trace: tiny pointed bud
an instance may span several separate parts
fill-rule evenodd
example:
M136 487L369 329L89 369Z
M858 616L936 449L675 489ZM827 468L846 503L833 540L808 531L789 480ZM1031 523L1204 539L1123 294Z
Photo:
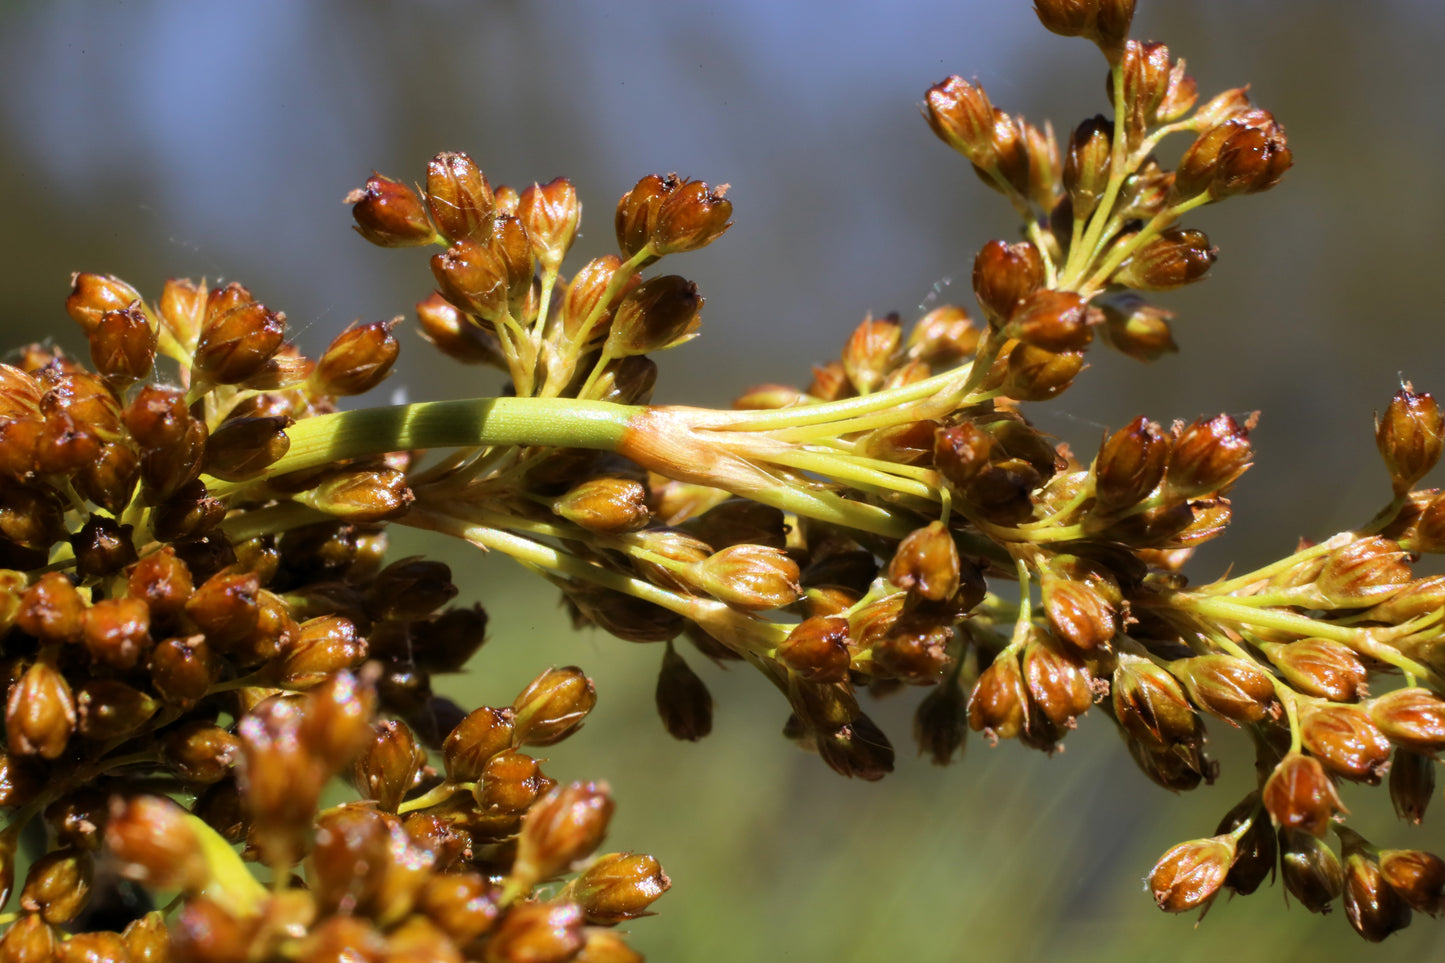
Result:
M1303 747L1335 773L1343 777L1373 784L1378 783L1389 761L1392 745L1376 726L1365 709L1358 705L1327 703L1307 704L1301 714L1300 725Z
M221 423L208 439L202 464L204 472L226 481L243 481L260 473L284 455L290 447L290 440L285 431L291 420L286 416L232 417Z
M817 746L820 757L835 771L843 776L876 782L892 771L894 764L894 752L891 744L881 729L866 715L860 712L847 723L835 729L817 734Z
M1324 598L1334 605L1350 608L1368 605L1385 599L1397 593L1411 581L1412 573L1404 551L1392 540L1377 536L1371 536L1357 539L1331 553L1315 581L1315 587Z
M1084 662L1047 633L1034 631L1023 649L1022 671L1030 698L1030 709L1044 716L1054 727L1065 729L1094 704L1093 677Z
M1147 884L1158 906L1167 912L1180 913L1208 905L1221 889L1236 856L1236 841L1231 835L1225 835L1178 844L1164 854L1150 872Z
M1163 291L1187 285L1203 278L1217 258L1217 249L1211 246L1207 235L1196 229L1170 228L1147 243L1127 260L1111 277L1112 282L1143 291Z
M846 680L850 661L848 620L840 616L814 616L799 623L779 645L775 654L776 658L806 681L819 683L842 682Z
M473 796L477 806L490 817L507 817L501 835L512 835L520 823L516 818L525 815L535 802L556 786L556 782L543 774L537 759L514 749L507 749L488 760L473 790Z
M89 740L107 741L125 738L137 732L160 708L159 702L151 696L117 679L89 679L76 687L75 694L79 734Z
M1179 499L1191 498L1226 489L1252 464L1253 453L1248 438L1248 430L1229 415L1222 414L1208 420L1200 419L1177 433L1165 480L1172 498Z
M1184 682L1193 702L1206 711L1228 721L1238 723L1257 723L1264 719L1275 698L1275 691L1269 674L1253 662L1225 654L1210 654L1182 660L1170 666L1177 678Z
M891 314L881 318L867 317L853 332L846 343L841 358L845 374L858 394L867 394L879 389L887 376L897 364L897 353L902 342L902 330L898 315Z
M1307 638L1288 643L1266 643L1261 647L1278 672L1290 685L1304 694L1337 702L1351 702L1356 699L1367 679L1367 671L1354 651L1341 643L1319 638Z
M1014 738L1022 731L1027 717L1028 692L1016 651L1006 649L997 655L979 677L973 688L968 701L968 715L970 727L975 731L982 731L994 739Z
M656 859L648 854L614 853L599 858L566 887L565 897L582 907L588 923L596 925L612 925L647 915L647 907L670 888L671 883Z
M1095 511L1106 514L1132 507L1153 493L1163 479L1172 447L1159 425L1140 416L1132 422L1109 437L1101 447L1093 467L1095 478Z
M577 232L581 209L574 185L567 179L559 176L545 185L533 184L521 192L518 202L517 215L525 227L532 246L534 255L546 271L555 271L573 242Z
M1142 657L1122 654L1114 674L1111 691L1114 714L1125 731L1145 744L1160 749L1166 749L1175 744L1198 740L1202 730L1198 716L1190 704L1184 688L1171 673Z
M346 195L344 202L351 205L355 229L368 241L382 247L416 246L431 243L437 235L426 215L426 209L414 190L400 182L373 172L362 188L356 189Z
M372 743L356 758L353 776L359 790L369 798L377 801L378 809L395 813L407 792L411 789L426 758L425 750L420 747L408 726L398 720L384 720L376 724Z
M516 743L538 746L552 745L573 734L596 704L596 692L592 681L577 667L569 666L545 671L535 679L517 696L512 705Z
M444 354L465 364L488 364L505 370L506 364L494 335L485 330L439 293L435 292L424 300L416 304L415 309L422 336Z
M433 221L447 240L454 242L464 239L485 240L491 228L491 216L495 207L495 198L487 179L465 153L445 152L436 155L428 164L426 183L426 202Z
M938 137L982 170L988 171L996 167L996 155L993 143L994 109L983 89L954 74L932 86L925 96L924 117Z
M31 864L20 897L20 907L31 912L38 912L45 921L53 925L66 923L74 919L89 901L94 877L94 857L90 852L72 849L59 849L46 853Z
M84 272L75 274L72 278L72 290L65 303L66 311L88 335L97 328L107 311L124 311L140 300L140 295L133 287L117 277Z
M1420 686L1397 689L1371 701L1368 705L1370 716L1383 733L1396 745L1417 752L1433 754L1445 749L1445 702L1429 690Z
M1408 926L1412 917L1411 907L1394 889L1383 876L1379 862L1365 851L1347 852L1344 873L1344 908L1350 923L1361 936L1371 942L1380 942L1393 933Z
M453 782L473 782L479 779L488 760L493 756L511 747L515 740L514 712L510 707L502 709L484 706L471 712L447 736L443 745L443 759L447 775Z
M156 334L140 304L136 302L124 309L105 312L89 337L92 360L97 371L120 385L126 385L148 376L152 368L156 347Z
M1053 352L1073 351L1085 348L1092 339L1092 332L1088 322L1087 302L1076 293L1049 289L1041 289L1028 296L1017 307L1006 330L1031 345Z
M657 218L652 237L653 244L658 255L696 250L708 245L722 235L731 224L732 203L724 197L729 186L725 184L713 189L701 181L684 181L665 195L657 210Z
M299 501L335 517L355 523L371 523L389 520L405 513L415 500L415 494L408 485L406 473L395 469L367 469L356 471L346 471L328 478L298 497Z
M1112 159L1113 122L1099 114L1078 126L1072 133L1066 154L1063 172L1063 185L1069 194L1075 219L1087 221L1107 187Z
M1389 472L1396 496L1405 494L1439 462L1445 439L1445 418L1432 395L1427 392L1415 393L1408 385L1396 393L1383 417L1377 418L1376 429L1377 446Z
M713 717L713 700L705 684L669 642L666 647L655 691L655 700L659 714L667 731L675 738L686 741L696 741L711 733Z
M567 872L574 863L591 855L604 837L614 806L606 783L575 782L553 791L528 811L520 833L512 877L528 887Z
M894 585L919 597L935 601L942 601L952 597L959 589L961 573L960 558L952 535L941 522L935 521L924 527L913 531L900 542L889 565L889 579Z
M63 753L77 726L78 717L71 688L63 675L51 665L43 661L32 664L9 689L5 717L5 727L10 754L21 756L39 756L45 759L56 759Z
M649 279L630 291L618 305L603 350L609 357L617 358L670 348L692 338L700 323L700 314L704 301L693 282L676 275L666 275Z
M1322 914L1330 912L1334 902L1343 893L1344 871L1338 856L1324 841L1308 833L1281 828L1278 832L1281 861L1281 873L1286 889L1310 911Z
M642 251L655 238L662 205L668 196L679 188L682 182L675 173L664 176L650 175L643 178L627 193L620 198L616 211L614 226L619 247L624 257L630 259Z
M311 376L312 381L323 394L342 396L362 394L378 385L389 373L399 353L399 345L392 331L401 318L391 320L352 325L335 338L319 360Z
M281 347L285 332L285 315L271 311L251 297L250 292L235 282L209 293L192 367L197 376L215 384L233 384L245 381L260 370Z

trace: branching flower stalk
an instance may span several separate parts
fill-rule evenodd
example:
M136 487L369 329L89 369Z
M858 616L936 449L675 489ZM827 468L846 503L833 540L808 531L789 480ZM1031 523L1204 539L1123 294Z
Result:
M1230 490L1253 461L1246 422L1224 415L1166 428L1142 416L1108 435L1087 462L1031 425L1022 410L1066 391L1095 339L1144 362L1174 351L1169 313L1144 297L1202 279L1216 258L1208 237L1180 221L1200 206L1274 187L1293 160L1282 127L1236 87L1199 104L1195 83L1165 45L1128 39L1133 0L1037 0L1046 28L1093 41L1106 56L1112 115L1084 119L1065 139L994 107L981 87L953 75L926 92L924 119L1021 216L1020 240L986 243L973 263L978 322L959 306L936 307L906 330L897 315L866 318L806 387L754 385L728 410L650 405L656 353L696 336L703 302L692 282L651 268L718 240L733 216L726 190L672 175L644 177L619 200L614 221L618 250L564 273L581 214L571 183L494 188L466 154L437 154L418 188L375 174L347 198L359 233L382 247L428 247L438 290L416 306L422 335L451 360L497 368L511 380L504 396L338 411L337 400L379 385L400 351L393 320L349 327L314 361L285 341L285 320L240 286L168 281L153 304L117 277L79 273L65 307L89 340L91 366L50 347L27 346L0 368L0 620L6 700L0 771L0 887L8 897L22 840L33 858L0 940L3 959L612 961L638 959L613 927L644 914L670 881L650 855L598 852L614 803L603 782L555 783L527 751L571 736L596 703L592 683L578 667L546 669L508 705L466 710L432 692L430 675L467 666L487 636L483 609L459 605L447 566L421 558L384 560L388 526L422 528L509 556L556 585L577 622L662 650L656 705L671 735L697 741L712 728L712 697L676 644L755 667L788 704L784 733L844 775L877 780L894 768L894 750L859 698L926 686L913 729L920 751L941 765L957 757L970 730L1051 752L1091 707L1111 719L1144 775L1175 792L1214 780L1205 717L1246 730L1255 748L1257 783L1209 835L1170 849L1148 877L1155 900L1172 913L1206 906L1223 890L1249 894L1277 869L1289 894L1317 913L1342 900L1353 928L1375 941L1443 905L1445 862L1422 850L1379 850L1341 822L1338 781L1384 782L1402 819L1419 823L1434 792L1436 754L1445 747L1445 576L1416 577L1412 563L1445 547L1445 494L1416 487L1440 458L1445 421L1431 395L1404 384L1376 424L1392 497L1369 522L1248 572L1192 585L1181 570L1195 547L1227 527ZM321 809L322 791L339 774L356 789L354 801ZM1192 137L1171 170L1159 159L1174 134Z

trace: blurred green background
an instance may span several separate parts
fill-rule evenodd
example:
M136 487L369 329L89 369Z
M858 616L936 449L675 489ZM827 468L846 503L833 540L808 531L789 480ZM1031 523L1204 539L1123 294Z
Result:
M968 303L971 254L985 239L1015 236L1008 209L929 133L916 111L927 85L954 71L983 82L996 104L1061 129L1105 109L1103 61L1089 45L1045 34L1025 0L670 3L419 0L5 3L0 8L0 183L4 184L0 301L6 341L50 338L75 351L82 345L61 307L71 270L116 272L152 295L168 275L240 279L270 305L287 310L296 339L313 352L350 321L407 313L431 282L422 254L374 250L350 233L342 196L373 169L410 180L438 149L468 150L496 183L573 177L585 207L579 259L610 250L612 204L642 173L671 171L731 185L737 225L717 246L677 261L709 298L702 338L661 360L659 400L721 405L750 382L807 380L808 364L833 356L864 311L916 313L939 300ZM900 750L898 773L876 786L845 782L777 736L787 710L763 681L694 660L720 704L715 734L698 746L672 743L653 716L652 685L660 651L566 628L552 597L500 560L432 540L397 540L451 561L465 595L487 603L496 627L475 671L448 684L461 701L504 703L543 666L577 662L596 677L601 700L584 733L552 751L548 772L562 779L607 777L620 804L609 844L658 854L676 884L654 918L634 924L635 943L657 961L1130 960L1426 959L1445 951L1445 931L1424 918L1380 949L1358 942L1343 919L1285 909L1279 887L1216 906L1201 927L1157 912L1139 880L1173 842L1204 835L1248 787L1249 761L1228 732L1216 737L1226 773L1219 786L1177 799L1135 773L1105 720L1088 718L1056 758L974 739L962 764L940 771L915 758L907 738L914 692L876 707ZM1370 418L1405 376L1422 389L1445 390L1439 307L1445 130L1437 59L1445 41L1445 8L1432 0L1142 0L1134 34L1167 40L1209 92L1244 82L1287 125L1298 164L1278 190L1191 217L1223 250L1211 281L1159 300L1179 313L1180 355L1146 367L1100 350L1063 405L1034 408L1036 421L1083 452L1138 412L1160 420L1262 410L1256 467L1236 491L1234 529L1195 560L1196 578L1254 563L1367 518L1389 492L1374 453ZM446 362L411 335L390 389L413 400L495 392L497 378ZM1354 826L1383 845L1439 847L1438 811L1421 831L1396 826L1381 792L1345 787Z

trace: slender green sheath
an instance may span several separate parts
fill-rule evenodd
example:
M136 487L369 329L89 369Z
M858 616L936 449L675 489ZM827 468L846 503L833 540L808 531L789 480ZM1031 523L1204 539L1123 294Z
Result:
M340 460L402 450L499 445L549 446L614 450L624 436L629 421L638 409L609 402L548 398L484 398L361 409L308 418L287 429L291 444L287 454L269 467L262 478L323 466ZM212 485L212 492L222 493L234 486Z

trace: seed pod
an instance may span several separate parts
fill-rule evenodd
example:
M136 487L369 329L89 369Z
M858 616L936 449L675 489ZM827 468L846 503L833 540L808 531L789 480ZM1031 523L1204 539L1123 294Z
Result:
M335 808L320 815L316 821L315 845L309 859L308 872L319 908L324 912L355 912L372 904L382 884L388 862L390 834L387 815L353 804Z
M1330 554L1315 583L1316 588L1327 601L1338 607L1359 607L1378 602L1395 594L1411 580L1412 573L1404 554L1395 541L1376 536L1357 539Z
M545 746L554 744L574 733L595 705L596 693L592 681L576 666L549 669L538 676L517 696L512 705L515 727L514 741L519 745Z
M993 142L994 109L983 89L953 74L933 86L926 92L923 110L924 116L937 136L979 168L986 171L995 169L997 160Z
M1180 843L1164 854L1150 872L1147 884L1158 906L1167 912L1177 913L1208 905L1223 885L1236 854L1236 841L1231 835L1226 835Z
M915 322L906 345L906 354L909 359L940 368L953 365L974 354L981 336L980 332L966 311L961 306L945 304L931 310Z
M962 490L987 467L993 442L989 435L972 422L967 421L936 432L933 452L935 467L951 485Z
M941 766L949 764L955 755L962 752L969 727L968 702L964 690L958 681L945 677L919 704L914 715L913 734L921 755L927 755L933 764Z
M1143 291L1171 290L1202 279L1217 258L1217 248L1211 247L1205 232L1193 229L1172 228L1162 232L1131 256L1111 277L1112 282Z
M498 250L487 244L461 238L443 252L433 256L429 262L443 297L460 310L489 322L496 322L506 312L508 288L507 267Z
M282 648L280 663L276 668L277 680L291 690L304 690L316 686L338 671L358 668L368 655L368 640L359 636L353 623L341 617L330 616L314 618L297 627L292 640Z
M358 524L389 520L403 514L415 500L415 495L408 485L406 473L393 469L366 469L354 471L345 471L330 477L298 496L298 500L328 514Z
M1102 322L1098 329L1104 341L1127 356L1145 362L1156 360L1166 354L1177 352L1178 348L1172 337L1169 321L1174 317L1174 313L1147 303L1133 295L1120 295L1101 301Z
M1014 650L1006 649L999 653L980 675L969 696L968 705L969 725L975 731L983 731L991 740L1012 738L1022 732L1027 716L1028 692L1017 654Z
M46 661L32 663L9 689L5 717L5 726L9 752L16 756L39 756L46 759L56 759L63 753L77 724L77 714L71 688L63 675Z
M55 925L69 922L83 909L89 900L94 873L94 860L89 852L70 849L61 849L46 853L31 864L20 898L22 908L31 912L38 912L46 922Z
M43 575L22 594L14 620L21 630L43 642L75 642L82 638L86 609L85 602L67 576L58 572L50 572Z
M881 318L867 316L852 333L845 345L841 359L846 376L858 394L867 394L879 389L890 371L896 366L898 350L902 341L901 321L895 312Z
M466 153L444 152L436 155L428 164L426 182L426 202L433 221L446 239L453 242L465 239L480 241L486 240L491 227L491 216L495 208L495 196L486 178Z
M1095 484L1095 512L1107 514L1130 508L1147 498L1157 488L1164 477L1171 450L1170 442L1157 424L1141 416L1112 435L1103 443L1093 465Z
M694 574L698 584L708 594L732 607L755 612L779 608L797 600L801 594L798 564L782 550L765 546L745 543L731 546L713 554L696 565Z
M57 933L39 914L26 912L20 915L0 939L0 958L10 963L36 963L57 959ZM7 885L5 896L9 895Z
M98 457L103 442L90 425L79 418L72 410L61 410L50 413L35 438L33 469L41 474L73 476Z
M107 741L128 737L141 728L160 707L156 699L116 679L89 679L79 685L75 691L78 720L78 732L88 740Z
M619 358L674 347L696 336L704 300L698 293L696 284L676 275L667 275L649 279L628 292L618 304L602 351L610 358Z
M1134 0L1036 0L1035 12L1046 29L1064 36L1080 36L1093 41L1108 55L1121 49L1127 37L1134 9Z
M936 521L912 532L901 541L889 565L889 580L898 587L916 596L934 601L941 601L952 597L958 590L960 583L960 559L952 535L942 523Z
M155 354L157 336L138 300L125 308L103 312L95 328L88 333L92 360L97 372L124 386L146 377L151 371Z
M776 659L808 682L822 683L841 682L846 679L850 661L848 643L850 626L846 617L815 616L802 621L792 629L786 639L778 645L775 655Z
M473 796L477 805L490 820L489 827L494 828L497 835L509 836L515 834L521 816L525 815L535 802L556 787L556 782L543 774L537 759L514 749L507 749L488 759L473 790Z
M1236 723L1255 723L1263 720L1275 697L1274 687L1269 674L1250 661L1223 654L1212 654L1178 661L1170 665L1171 672L1186 685L1192 701L1202 709L1228 721Z
M511 875L512 879L529 886L566 872L574 863L590 855L603 840L614 806L606 783L575 782L551 792L527 813L517 843L517 852Z
M370 390L387 377L399 353L399 345L391 330L401 321L400 317L391 320L351 325L334 339L318 361L310 379L320 393L337 396L358 395Z
M1006 376L1001 387L1005 394L1017 401L1044 401L1056 396L1068 388L1083 366L1083 352L1051 352L1024 342L1018 342L1006 354Z
M682 184L676 173L664 176L650 175L643 178L627 193L620 198L615 215L615 230L619 248L626 259L634 257L655 238L661 207L665 199ZM644 265L657 258L653 257L644 261Z
M400 182L373 172L363 187L349 192L343 202L351 205L355 228L367 241L382 247L416 246L431 243L436 236L421 200L411 188Z
M1445 439L1445 419L1432 395L1427 392L1415 393L1407 383L1395 394L1384 416L1376 418L1376 436L1377 446L1389 472L1396 497L1401 496L1430 471L1439 460Z
M973 270L973 289L991 327L1000 328L1007 323L1018 305L1027 297L1042 287L1044 279L1043 259L1038 250L1027 242L1012 244L996 240L983 245L976 257Z
M157 889L177 889L187 892L196 892L209 881L211 873L203 856L201 844L186 812L171 800L161 797L140 795L116 798L112 804L105 830L107 849L117 857L123 877Z
M867 781L877 781L893 770L895 752L885 734L867 715L858 712L848 723L816 735L817 750L825 763L836 772L849 778L858 778Z
M1413 909L1434 916L1439 914L1445 894L1445 860L1431 853L1418 850L1384 850L1379 853L1380 872L1385 882Z
M1088 710L1095 703L1091 673L1081 659L1065 650L1056 639L1045 632L1032 632L1022 652L1022 672L1030 698L1030 708L1043 716L1055 727L1063 729L1071 726L1075 718Z
M1252 464L1252 449L1248 441L1248 430L1229 415L1222 414L1208 420L1197 420L1177 434L1165 478L1170 499L1187 499L1226 489Z
M1228 812L1216 828L1216 836L1231 835L1248 821L1249 825L1236 840L1236 855L1224 883L1231 891L1241 895L1247 895L1255 891L1274 872L1278 853L1275 830L1265 815L1257 792L1251 792Z
M1433 754L1445 748L1445 703L1429 690L1418 687L1408 687L1395 690L1371 701L1367 707L1374 722L1386 736L1397 745L1418 752Z
M407 793L411 790L426 759L426 752L416 741L409 727L397 720L384 720L375 724L373 741L357 758L353 768L353 779L361 792L377 802L377 806L384 811L395 813Z
M1344 837L1346 841L1346 855L1344 867L1344 906L1347 918L1359 934L1370 942L1380 942L1393 933L1408 926L1412 917L1411 908L1384 878L1378 861L1361 846L1351 846L1350 837Z
M281 346L285 331L285 317L254 300L246 288L235 282L209 293L192 367L198 377L215 384L233 384L245 381L260 370Z
M213 576L200 585L185 606L185 611L206 636L209 643L223 652L229 651L238 643L254 634L260 617L259 600L259 578L253 573L231 573L223 571Z
M540 963L560 963L577 958L587 940L583 931L584 915L582 909L574 903L550 902L519 902L510 906L486 942L484 960L488 963L514 963L518 961L536 961Z
M1042 288L1028 296L1018 305L1006 328L1008 333L1035 347L1054 352L1076 351L1084 348L1092 341L1092 332L1088 322L1087 302L1075 293Z
M533 184L521 192L518 202L517 215L526 229L534 255L546 271L555 272L575 238L580 218L580 209L575 188L567 178L559 177L544 185Z
M123 311L140 300L140 295L133 287L115 276L85 272L72 275L72 289L65 303L66 311L89 336L99 325L104 314L108 311Z
M1235 122L1227 122L1203 129L1194 142L1183 154L1177 166L1171 196L1180 201L1189 200L1209 190L1218 168L1221 150L1230 137L1244 128L1242 124Z
M665 728L675 738L686 741L696 741L708 735L712 728L713 700L705 684L668 642L666 646L655 692L656 706Z
M175 637L159 642L151 652L147 665L152 683L156 690L167 702L187 706L199 701L220 678L225 664L203 633L187 637Z
M615 255L607 255L588 262L575 274L567 285L562 304L562 329L570 341L585 346L605 333L614 306L624 293L641 281L635 274L627 279L627 283L606 302L602 299L611 286L623 262Z
M511 707L501 709L483 706L470 713L448 734L442 747L444 765L448 778L454 782L472 782L480 778L488 759L516 744L514 714Z
M1392 746L1372 721L1365 710L1357 705L1306 703L1301 714L1301 736L1304 747L1335 773L1344 777L1377 785L1389 761Z
M1176 744L1193 742L1202 735L1202 726L1187 697L1184 689L1171 673L1144 658L1122 653L1113 677L1111 692L1115 717L1129 734L1152 747L1166 749Z
M730 185L724 184L712 189L704 182L684 180L664 196L658 208L652 238L655 251L659 255L697 250L710 244L724 233L731 224L732 204L724 198Z
M440 293L435 292L415 306L422 337L449 357L465 364L488 364L505 370L506 364L495 336L476 324L456 306L448 302Z
M205 785L217 783L231 775L240 753L240 740L235 734L214 724L194 719L168 730L161 739L166 764L186 782Z
M485 877L476 872L439 872L427 880L417 896L417 910L437 925L459 946L465 946L484 934L495 924L501 912L496 901L496 894Z
M1281 856L1281 875L1288 891L1310 911L1323 914L1331 911L1333 902L1342 894L1344 883L1344 871L1338 857L1323 841L1308 833L1281 828L1278 833Z
M458 591L451 579L451 569L443 563L413 556L391 563L377 575L367 593L366 608L373 618L379 620L407 621L424 618L454 598Z
M1421 823L1435 788L1435 760L1427 755L1397 748L1390 768L1389 791L1397 816L1403 820L1417 825Z
M1367 680L1367 671L1353 651L1343 644L1322 638L1307 638L1288 643L1264 643L1259 646L1281 675L1291 686L1304 694L1337 702L1353 702Z
M1335 813L1345 811L1333 783L1318 760L1293 751L1277 765L1266 782L1262 794L1262 801L1277 827L1307 832L1319 837L1324 836Z
M1071 199L1074 218L1086 222L1093 213L1108 184L1112 156L1113 122L1100 114L1081 123L1072 133L1066 154L1063 172L1063 184Z
M605 534L617 534L642 528L651 520L651 513L647 505L648 492L644 485L632 478L605 476L596 476L580 482L554 501L551 506L554 513L590 531Z
M565 887L562 896L582 906L588 923L596 925L613 925L646 915L647 907L670 888L670 881L655 858L647 854L615 853L600 857L581 874Z

